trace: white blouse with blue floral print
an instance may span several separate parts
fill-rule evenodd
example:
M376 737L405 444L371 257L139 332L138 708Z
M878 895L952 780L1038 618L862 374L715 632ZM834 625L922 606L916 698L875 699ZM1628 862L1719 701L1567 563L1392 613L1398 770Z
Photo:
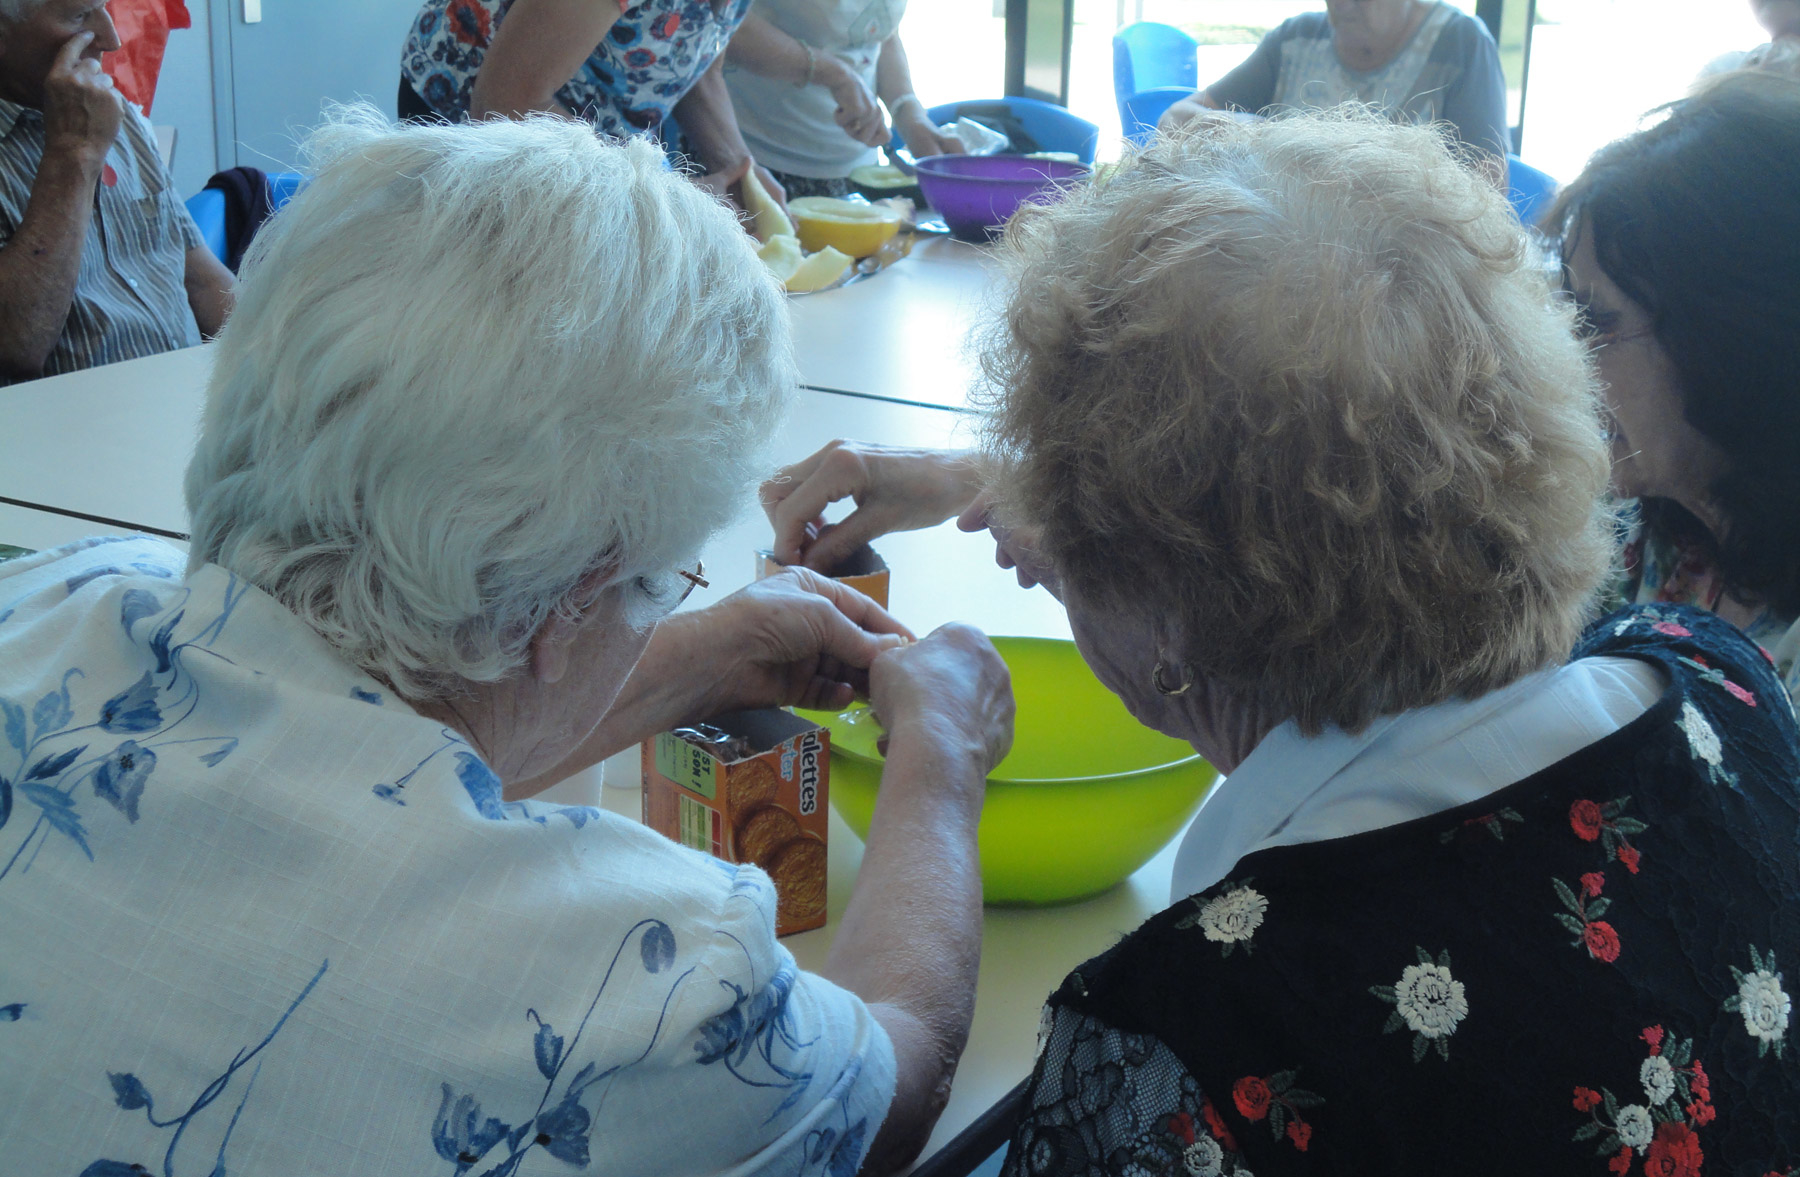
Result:
M649 1174L683 1172L853 1175L885 1113L895 1082L891 1045L858 998L797 967L773 934L773 894L766 876L683 849L618 814L502 800L498 779L460 738L395 699L271 598L213 565L182 578L182 553L142 538L94 542L0 564L0 1132L7 1172L119 1177L135 1174Z

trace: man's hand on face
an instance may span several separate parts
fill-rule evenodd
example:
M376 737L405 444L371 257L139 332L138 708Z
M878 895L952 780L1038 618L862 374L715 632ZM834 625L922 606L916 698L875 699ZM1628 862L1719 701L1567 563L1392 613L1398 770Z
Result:
M95 161L103 159L117 137L124 115L124 100L95 57L83 56L94 40L94 33L85 31L69 39L60 50L43 86L46 142L82 152Z

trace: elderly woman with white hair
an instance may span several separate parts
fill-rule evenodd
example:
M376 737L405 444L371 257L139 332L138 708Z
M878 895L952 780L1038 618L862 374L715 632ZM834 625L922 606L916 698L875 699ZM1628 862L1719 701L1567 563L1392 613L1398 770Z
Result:
M1015 290L986 351L994 398L989 496L964 515L976 527L993 502L1004 560L1059 595L1085 659L1145 724L1185 739L1228 775L1204 802L1175 859L1173 906L1073 973L1052 997L1006 1164L1008 1174L1587 1173L1785 1172L1800 1155L1800 1052L1791 1048L1788 968L1800 957L1800 738L1780 684L1759 649L1714 615L1675 607L1629 610L1582 629L1613 552L1596 381L1582 346L1498 192L1454 161L1433 132L1360 119L1297 117L1163 138L1097 186L1012 221L1003 244ZM803 466L769 492L802 525L824 484L861 469L859 510L900 525L970 495L972 462L843 446Z
M552 119L396 130L354 111L317 133L318 178L256 241L239 312L222 340L187 489L194 530L189 558L149 540L95 541L0 565L0 1132L9 1171L107 1176L146 1172L321 1173L846 1173L895 1167L923 1143L967 1034L980 929L974 830L983 779L1010 741L1011 701L1004 667L978 632L954 626L916 642L869 600L804 571L760 583L707 609L662 620L700 578L691 557L744 493L794 386L783 301L726 209L666 171L649 144L604 145L579 125ZM666 728L746 705L841 705L864 686L890 725L893 754L859 879L822 975L803 973L775 938L769 878L683 848L618 815L527 800L568 773Z

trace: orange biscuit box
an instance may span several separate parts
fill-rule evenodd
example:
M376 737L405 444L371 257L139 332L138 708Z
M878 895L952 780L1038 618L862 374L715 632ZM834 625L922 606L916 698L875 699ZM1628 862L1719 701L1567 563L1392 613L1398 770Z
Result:
M777 933L782 936L823 926L826 916L829 731L786 711L770 709L731 713L659 736L642 745L643 819L647 826L682 844L732 862L753 863L769 873L777 892Z
M853 552L825 575L865 594L885 609L888 605L890 569L881 556L866 544ZM758 550L757 555L756 579L762 579L780 572L788 566L775 560L772 551Z

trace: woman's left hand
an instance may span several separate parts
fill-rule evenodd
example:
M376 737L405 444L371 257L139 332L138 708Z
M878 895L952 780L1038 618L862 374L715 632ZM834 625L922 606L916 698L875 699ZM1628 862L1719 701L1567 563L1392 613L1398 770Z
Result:
M940 134L924 114L924 109L916 100L903 104L900 112L894 115L894 126L914 159L935 155L965 153L966 149L960 140L952 136Z
M696 710L682 719L701 719L721 712L755 707L794 706L816 709L839 709L867 690L868 668L876 657L913 639L910 631L867 596L806 569L791 569L751 584L706 610L673 616L661 626L644 661L655 661L655 673L669 681L684 681L704 690Z
M764 188L777 204L786 210L786 191L766 168L747 156L731 167L695 177L693 182L717 197L730 203L741 213L748 213L743 191L743 182L752 169Z

